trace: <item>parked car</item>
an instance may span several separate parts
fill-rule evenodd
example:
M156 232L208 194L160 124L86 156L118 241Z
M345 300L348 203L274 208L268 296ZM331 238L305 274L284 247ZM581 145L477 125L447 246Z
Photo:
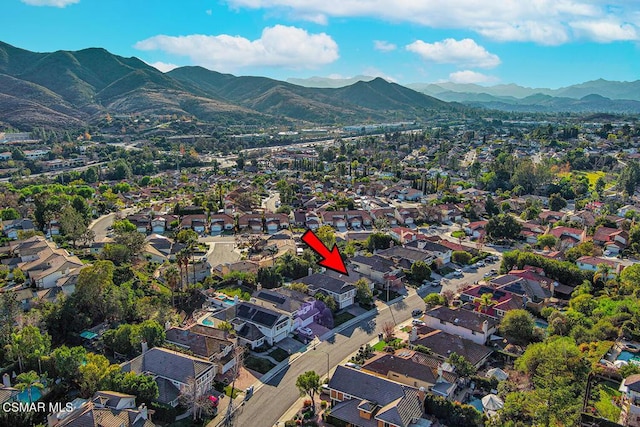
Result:
M414 309L412 312L412 317L418 317L422 315L424 313L423 310L419 309Z
M494 275L494 273L490 272L488 272L484 274L483 277L486 278L490 277Z
M306 327L300 327L296 330L298 330L298 332L304 335L310 336L314 333L313 332L310 328Z
M413 319L412 324L415 326L425 326L426 324L425 322L419 319Z
M360 369L360 365L359 365L351 362L347 362L346 364L345 362L345 366L350 367L356 369Z

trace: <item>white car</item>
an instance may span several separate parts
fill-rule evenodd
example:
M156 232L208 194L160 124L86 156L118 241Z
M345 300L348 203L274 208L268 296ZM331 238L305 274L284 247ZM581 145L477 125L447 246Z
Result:
M299 332L304 335L310 336L314 333L313 332L310 328L306 327L301 327L297 329L298 331Z

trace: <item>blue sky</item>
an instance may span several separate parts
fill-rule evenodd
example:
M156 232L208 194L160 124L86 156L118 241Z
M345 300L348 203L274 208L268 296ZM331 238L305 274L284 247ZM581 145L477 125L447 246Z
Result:
M42 52L100 47L122 56L136 56L164 71L176 66L197 65L238 75L262 75L283 80L289 77L350 77L361 74L379 76L401 83L448 81L487 84L516 83L524 86L556 88L599 78L630 81L640 79L640 1L631 0L332 0L2 0L3 23L0 27L0 40L22 48Z

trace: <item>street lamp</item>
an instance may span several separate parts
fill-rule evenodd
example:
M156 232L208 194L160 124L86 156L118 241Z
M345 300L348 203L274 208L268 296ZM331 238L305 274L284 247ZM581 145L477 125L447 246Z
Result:
M330 365L330 357L328 352L322 350L318 350L321 352L327 355L327 379L329 379ZM315 346L313 347L314 351L317 350L317 346Z

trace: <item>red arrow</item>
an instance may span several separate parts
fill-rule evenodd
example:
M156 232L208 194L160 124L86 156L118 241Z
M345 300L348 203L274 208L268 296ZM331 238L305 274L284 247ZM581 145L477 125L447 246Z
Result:
M307 230L302 237L302 241L306 243L312 250L319 254L323 258L317 263L322 266L340 273L348 275L348 273L340 253L335 243L331 251L325 245L313 232L312 230Z

